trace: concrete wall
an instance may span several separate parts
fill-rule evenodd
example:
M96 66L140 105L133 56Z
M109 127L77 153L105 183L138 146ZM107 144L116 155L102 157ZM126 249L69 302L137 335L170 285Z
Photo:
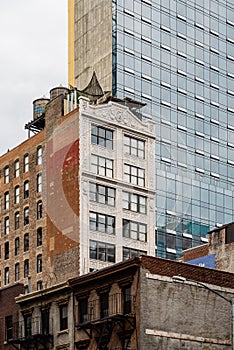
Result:
M181 349L192 350L199 349L206 350L210 349L223 350L231 349L231 305L225 300L206 289L193 283L186 282L175 282L170 278L147 273L146 270L141 270L141 283L140 287L141 299L140 301L141 305L140 343L140 349L159 350ZM218 288L222 291L220 287L212 287Z
M112 0L94 0L90 1L84 0L75 0L75 5L74 10L75 14L74 29L74 52L75 64L74 69L75 79L75 85L80 89L84 89L88 84L92 76L93 70L95 70L100 83L104 91L112 91Z

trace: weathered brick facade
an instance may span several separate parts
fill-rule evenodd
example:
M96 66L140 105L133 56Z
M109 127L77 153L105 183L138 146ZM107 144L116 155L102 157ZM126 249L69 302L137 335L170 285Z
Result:
M24 315L28 313L32 316L31 323L31 328L34 332L28 342L40 346L38 339L51 340L47 344L48 348L52 349L53 345L62 349L107 349L113 350L122 349L176 350L180 349L195 350L232 350L232 316L230 299L234 296L234 274L200 267L168 260L146 256L142 256L112 265L103 269L71 279L64 283L17 298L17 302L20 308L20 320L24 322ZM39 328L36 333L33 326L40 317L43 309L48 309L48 334L41 334ZM62 320L59 312L62 304L67 304L65 328L61 329ZM22 344L27 344L27 337L22 336ZM18 343L17 334L13 342Z
M24 293L24 288L23 284L16 284L13 286L0 289L0 311L1 309L0 316L0 350L12 350L15 348L11 345L6 343L7 338L6 319L8 317L10 317L12 322L12 326L9 330L9 335L11 334L14 324L19 321L19 309L18 305L16 305L15 301L15 297L19 296L20 294Z

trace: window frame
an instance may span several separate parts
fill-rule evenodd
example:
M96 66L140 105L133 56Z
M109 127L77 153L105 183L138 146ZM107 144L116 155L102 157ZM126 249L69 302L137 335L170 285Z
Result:
M29 180L26 180L24 183L24 199L27 199L29 196Z
M18 178L20 175L20 166L19 159L17 159L16 161L15 159L14 166L14 178Z
M29 233L28 232L24 234L24 252L30 251L29 250Z
M68 304L66 303L67 304L63 304L59 305L59 313L60 327L60 331L64 331L64 330L68 329ZM63 315L63 312L65 312L65 315Z
M91 144L102 146L108 149L113 149L113 138L114 134L113 130L104 127L99 125L92 124L91 127ZM107 133L109 133L111 137L108 137Z
M37 193L41 193L42 191L42 173L38 173L37 176Z
M89 195L90 201L112 206L114 207L115 206L116 190L115 188L103 185L98 183L90 182L89 185ZM112 193L113 191L113 197L112 195L111 191Z
M18 261L15 265L15 282L16 282L20 280L20 264Z
M25 207L24 210L24 226L29 225L29 207Z
M122 219L122 233L123 237L141 241L143 242L147 242L147 224L126 219ZM144 232L140 230L141 228L141 226L145 228ZM134 228L135 225L135 230ZM143 239L141 238L144 237Z
M18 184L16 187L15 185L14 192L14 204L19 204L20 200L20 187Z
M115 235L115 231L116 221L114 216L109 215L91 211L89 213L89 226L90 230L93 230L109 234ZM112 220L112 224L111 222Z
M42 163L42 146L38 146L37 149L37 165L41 165Z
M97 175L106 177L113 178L114 172L114 162L112 159L108 158L93 154L91 154L91 171L95 173Z
M124 181L125 181L134 185L145 187L145 169L130 164L124 163ZM140 175L140 172L144 173L142 174L144 175Z
M15 239L15 256L18 256L20 252L20 239L21 238L17 237Z
M42 239L42 227L38 227L37 230L37 247L42 246L42 242L43 244Z
M126 134L124 136L124 153L129 155L137 157L141 159L145 159L145 141L131 136ZM143 149L140 148L139 145L141 142L143 145ZM134 142L136 142L136 146L133 145ZM133 150L136 150L134 153ZM139 154L142 153L142 156Z
M122 193L122 205L123 209L129 210L135 212L143 214L147 214L147 197L135 193L124 191Z
M8 191L4 193L4 210L9 210L10 196L9 191Z
M24 157L23 169L24 173L27 173L29 170L29 154L25 154Z
M4 184L8 184L9 182L9 166L5 166L4 169Z
M40 220L41 219L43 214L43 209L42 202L40 199L37 203L37 220Z
M9 216L8 216L4 218L4 235L8 235L10 231L10 223Z
M116 248L114 244L110 244L108 243L91 240L90 239L89 246L89 255L90 259L92 259L102 261L115 263L116 259ZM113 254L110 253L110 250L113 250ZM102 258L99 257L104 257L104 259ZM95 249L92 248L95 247Z
M29 275L29 259L25 259L24 262L24 278L27 278Z
M8 285L10 282L10 276L9 267L8 266L4 268L4 285Z
M15 230L19 229L20 225L20 214L18 210L16 213L15 211L14 218L14 226Z
M43 264L42 261L42 254L38 254L37 257L37 273L41 273L42 271Z

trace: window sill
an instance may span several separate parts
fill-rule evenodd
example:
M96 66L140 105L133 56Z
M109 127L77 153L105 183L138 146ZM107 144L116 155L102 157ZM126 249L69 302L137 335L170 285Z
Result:
M65 330L58 331L57 334L58 336L64 334L68 334L69 333L69 329L65 329Z

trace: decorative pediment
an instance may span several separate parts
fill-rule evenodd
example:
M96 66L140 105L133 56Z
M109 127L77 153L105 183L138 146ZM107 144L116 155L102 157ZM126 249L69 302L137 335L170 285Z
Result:
M125 128L139 132L145 133L149 136L155 137L155 124L153 121L149 121L143 122L135 115L130 110L127 106L111 101L106 104L95 106L89 104L89 100L84 97L79 97L79 107L81 113L86 113L97 118L100 118L100 120L110 123L112 122L116 124L116 123Z

